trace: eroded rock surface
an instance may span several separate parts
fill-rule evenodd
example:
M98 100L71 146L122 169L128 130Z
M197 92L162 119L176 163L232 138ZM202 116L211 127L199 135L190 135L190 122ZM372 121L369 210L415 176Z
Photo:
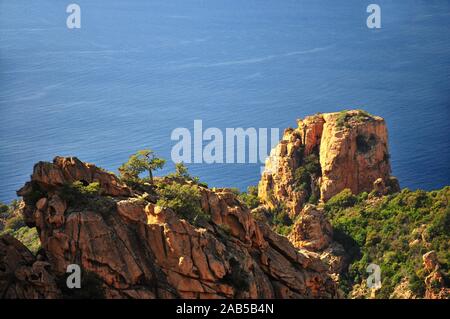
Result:
M444 276L440 269L441 267L437 255L435 251L430 251L423 255L423 263L424 269L427 274L425 281L425 298L430 299L450 299L450 288L447 287Z
M333 274L335 279L338 279L339 274L345 271L349 260L346 252L342 245L333 240L333 230L332 226L326 217L324 211L312 205L307 204L300 213L297 218L288 237L289 240L297 249L311 251L317 253L322 261L329 266L329 272Z

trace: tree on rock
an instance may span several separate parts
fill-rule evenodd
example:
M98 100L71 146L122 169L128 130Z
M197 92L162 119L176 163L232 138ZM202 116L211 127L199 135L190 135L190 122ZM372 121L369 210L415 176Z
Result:
M119 172L122 179L127 180L137 181L141 180L139 175L145 172L148 172L148 180L153 184L153 171L160 169L164 166L166 161L164 159L157 157L153 150L140 150L128 158L130 159L119 168Z

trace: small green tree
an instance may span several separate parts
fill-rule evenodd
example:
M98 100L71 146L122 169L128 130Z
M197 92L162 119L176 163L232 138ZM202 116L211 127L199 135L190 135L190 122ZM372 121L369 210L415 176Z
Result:
M257 207L260 205L260 201L258 197L258 187L256 186L250 186L247 188L247 192L238 193L238 198L244 203L245 203L248 208L252 209Z
M192 179L192 178L188 172L188 170L186 166L185 166L183 162L181 162L175 164L175 176L178 177L185 179Z
M0 203L0 218L7 218L9 215L9 206L1 202Z
M120 175L123 179L127 180L140 181L139 175L144 172L148 171L148 178L151 183L153 183L153 171L164 167L166 161L164 159L157 157L153 150L140 150L134 154L130 156L129 160L120 167L119 166L119 171Z
M181 179L185 181L191 181L200 186L208 188L207 187L209 186L205 183L200 181L199 177L195 176L193 176L189 173L188 169L183 162L181 162L175 164L175 172L169 174L166 176L170 178Z

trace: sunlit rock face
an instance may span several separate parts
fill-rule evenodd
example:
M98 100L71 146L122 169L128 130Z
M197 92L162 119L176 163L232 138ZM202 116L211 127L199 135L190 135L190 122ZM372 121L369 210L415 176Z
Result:
M391 170L389 158L387 129L385 121L380 117L371 115L363 111L356 110L335 113L317 114L298 121L298 128L285 130L282 140L272 151L266 163L266 167L259 184L258 194L270 208L282 202L290 210L290 214L296 216L311 197L325 201L348 187L355 194L366 191L370 192L374 187L374 182L379 179L382 184L394 190L398 190L398 182L390 176Z

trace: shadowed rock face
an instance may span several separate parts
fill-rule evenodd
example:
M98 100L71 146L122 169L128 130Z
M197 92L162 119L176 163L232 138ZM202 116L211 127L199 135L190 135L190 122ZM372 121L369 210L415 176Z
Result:
M43 261L38 261L33 255L21 242L9 235L5 235L0 238L0 299L35 299L42 298L53 299L61 297L61 293L57 287L51 267L50 263Z
M284 203L290 210L290 214L296 216L310 197L314 195L324 201L329 199L341 191L347 188L356 194L365 191L369 192L374 188L373 183L379 180L377 185L382 184L397 190L399 183L389 176L391 171L389 159L386 122L380 117L370 115L361 111L348 111L338 113L318 114L298 121L298 128L286 130L282 139L266 161L266 169L259 184L258 192L263 201L270 206L274 206L278 203ZM307 181L307 185L299 189L298 168L307 167L306 161L313 156L318 159L318 171L310 174L311 180Z
M266 225L255 221L247 208L240 203L232 192L225 189L211 190L197 186L201 193L201 208L210 216L210 220L200 227L196 227L170 209L157 206L154 201L149 201L139 198L113 175L75 158L56 157L53 163L40 162L35 166L31 180L18 193L25 201L23 213L28 225L37 227L42 246L39 258L49 266L48 276L42 279L44 289L31 294L10 295L6 297L32 298L37 297L54 298L62 296L52 283L58 278L64 277L68 264L79 264L85 272L94 273L100 279L107 298L328 298L338 297L336 285L327 272L327 267L314 252L294 248L288 239L275 233ZM89 208L80 208L64 200L61 191L64 186L75 181L99 182L101 195ZM0 253L2 264L9 260L3 252L19 245L3 237ZM22 252L30 268L34 267L34 257L26 252ZM14 272L18 263L9 263L9 273ZM0 281L0 291L5 287L4 281ZM16 249L24 251L23 246Z

